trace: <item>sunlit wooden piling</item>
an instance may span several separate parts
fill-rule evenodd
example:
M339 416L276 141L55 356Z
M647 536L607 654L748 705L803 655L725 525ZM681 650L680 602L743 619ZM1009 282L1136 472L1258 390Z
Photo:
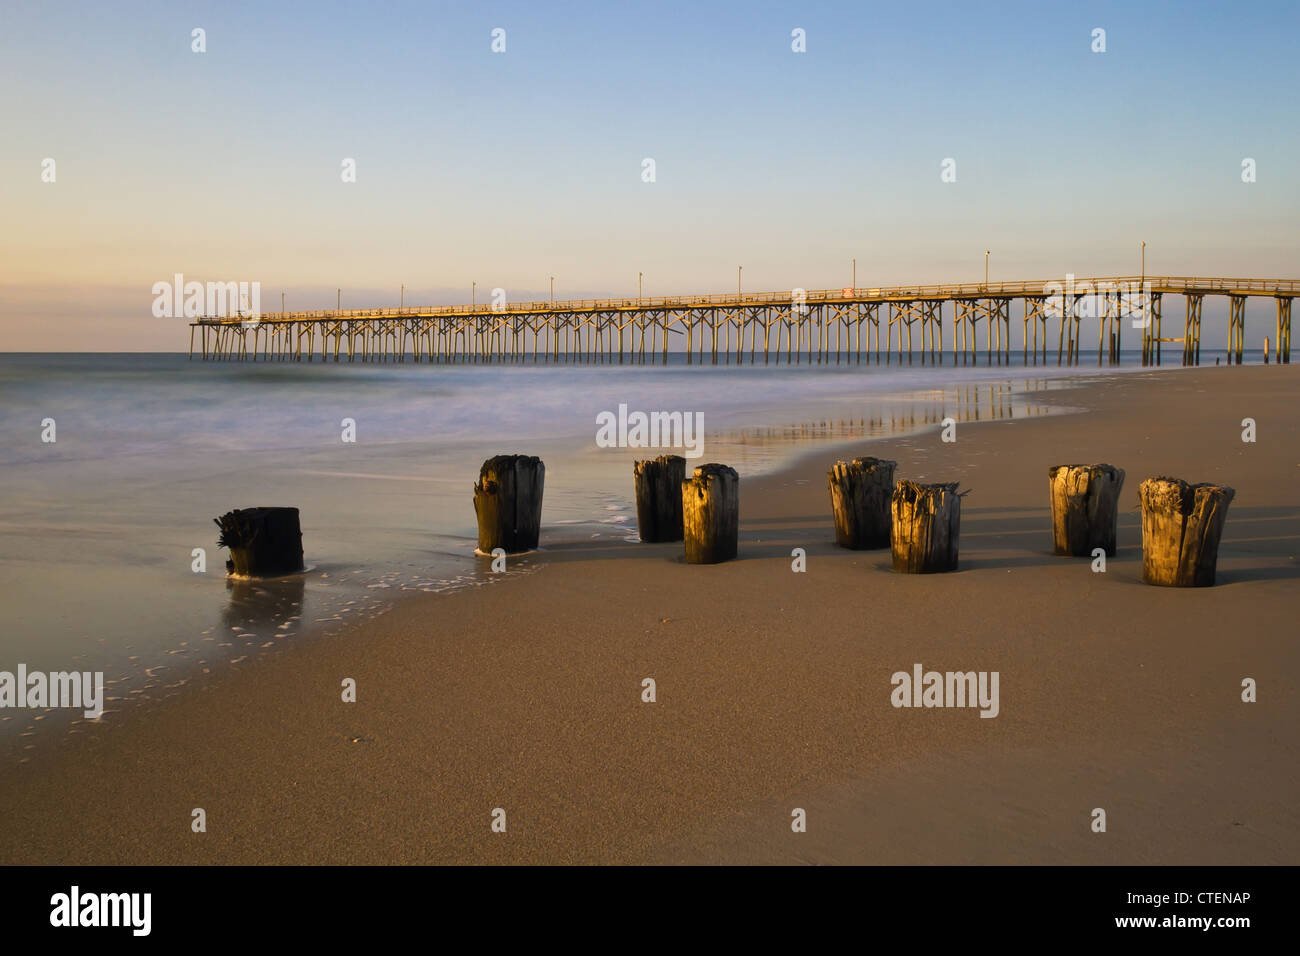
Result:
M881 548L890 546L891 508L896 462L872 457L858 457L849 462L837 461L827 473L836 541L839 546L854 550Z
M1210 587L1216 582L1217 552L1229 505L1235 496L1233 488L1207 483L1191 485L1177 478L1155 477L1141 482L1139 492L1142 514L1143 549L1143 579L1147 584L1175 587Z
M958 564L961 495L957 493L958 483L921 484L901 479L895 486L891 501L891 550L893 570L906 573L934 573L956 571Z
M738 552L739 492L739 476L735 470L725 465L711 463L695 467L693 476L684 480L681 487L686 562L692 564L715 564L735 558Z
M1108 557L1116 555L1118 504L1125 477L1124 470L1107 464L1089 465L1058 465L1049 469L1049 487L1054 549L1057 555L1089 556L1100 547Z

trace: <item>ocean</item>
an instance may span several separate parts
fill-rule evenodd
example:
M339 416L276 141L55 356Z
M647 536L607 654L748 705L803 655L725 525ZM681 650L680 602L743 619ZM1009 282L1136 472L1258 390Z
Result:
M281 644L380 614L405 592L440 592L492 584L487 560L476 555L472 487L483 459L503 453L538 454L546 464L542 543L607 537L636 540L631 461L675 450L600 447L595 438L600 413L671 411L703 415L703 452L687 466L718 460L749 476L772 471L814 443L865 440L934 428L948 415L959 422L1046 414L1053 410L1047 392L1073 376L1116 373L1114 368L1005 367L833 365L816 367L713 366L591 365L570 366L287 363L206 363L171 354L0 354L0 585L7 622L0 640L0 671L103 671L106 685L105 720L132 698L157 698L217 669L244 665ZM278 505L300 508L307 572L271 581L228 580L213 518L235 508ZM28 749L59 727L75 732L82 712L0 709L0 740ZM529 570L533 558L512 559L512 569Z

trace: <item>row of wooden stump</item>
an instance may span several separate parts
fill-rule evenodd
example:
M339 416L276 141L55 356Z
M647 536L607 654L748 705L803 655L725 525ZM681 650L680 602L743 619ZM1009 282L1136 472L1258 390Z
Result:
M937 573L957 570L961 498L956 482L923 484L895 477L896 462L870 457L835 462L827 476L837 545L854 551L890 547L893 570L906 573ZM739 476L733 468L714 463L697 466L688 479L685 458L668 455L633 463L639 535L644 542L683 541L687 564L715 564L735 558L738 552ZM1175 478L1157 477L1145 480L1139 488L1143 542L1143 581L1154 586L1211 587L1215 581L1218 545L1234 489L1212 484L1190 484ZM517 554L538 548L545 469L540 458L505 454L485 461L474 489L479 552ZM1054 466L1048 471L1055 554L1086 557L1116 554L1118 502L1126 473L1108 464ZM302 571L303 556L297 508L255 508L233 511L215 520L221 530L220 544L231 549L230 573L267 576Z
M738 552L739 476L734 469L717 463L697 466L689 479L685 473L685 459L679 456L665 456L633 463L639 535L644 542L684 541L685 560L693 564L716 564L735 558ZM487 555L500 548L509 554L533 550L538 546L545 468L540 459L528 456L498 456L484 462L474 489L474 504L478 522L478 551Z

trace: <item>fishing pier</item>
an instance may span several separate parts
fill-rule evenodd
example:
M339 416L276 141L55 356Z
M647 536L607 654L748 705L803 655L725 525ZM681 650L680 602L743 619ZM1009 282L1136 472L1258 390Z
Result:
M1300 293L1300 280L1140 276L1089 278L1066 277L1062 280L936 285L692 296L566 300L202 316L191 323L190 356L207 361L308 361L470 363L667 363L669 352L684 354L686 364L860 364L864 361L943 364L945 322L950 327L952 364L1011 362L1013 324L1022 324L1022 362L1038 364L1078 365L1096 331L1098 364L1119 364L1122 343L1129 335L1140 340L1142 365L1166 364L1165 346L1176 346L1181 365L1199 365L1203 303L1208 296L1228 298L1228 363L1243 361L1247 300L1262 298L1275 319L1271 341L1274 361L1290 361L1292 300Z

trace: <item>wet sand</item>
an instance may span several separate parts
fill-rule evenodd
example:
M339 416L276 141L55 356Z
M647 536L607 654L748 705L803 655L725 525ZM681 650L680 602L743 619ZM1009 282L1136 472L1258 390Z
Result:
M1085 414L959 425L956 443L942 444L937 430L909 438L816 449L787 471L742 482L741 559L718 567L685 566L678 545L576 542L548 547L532 574L458 595L414 595L380 619L282 650L160 702L133 708L4 769L0 790L0 861L7 863L839 863L1300 863L1300 655L1296 647L1300 536L1300 369L1274 366L1124 374L1049 396ZM847 552L834 547L824 477L829 463L857 453L897 459L899 477L960 481L970 492L963 505L960 572L941 576L893 575L887 552ZM1137 484L1157 473L1235 486L1214 589L1166 590L1142 585ZM1126 468L1118 554L1099 575L1085 561L1052 556L1046 492L1049 465L1100 460ZM918 663L927 669L1000 672L1000 716L982 720L974 709L894 709L889 675ZM1258 681L1258 703L1241 702L1242 678ZM791 572L791 549L807 549L807 573ZM1241 442L1242 418L1258 422L1258 442ZM790 832L794 807L807 810L807 833ZM340 683L355 678L357 703L340 701ZM190 831L194 807L206 810L207 833ZM1096 807L1107 810L1107 833L1089 830ZM656 680L658 701L641 702L644 677ZM505 809L507 832L491 832L492 809Z

